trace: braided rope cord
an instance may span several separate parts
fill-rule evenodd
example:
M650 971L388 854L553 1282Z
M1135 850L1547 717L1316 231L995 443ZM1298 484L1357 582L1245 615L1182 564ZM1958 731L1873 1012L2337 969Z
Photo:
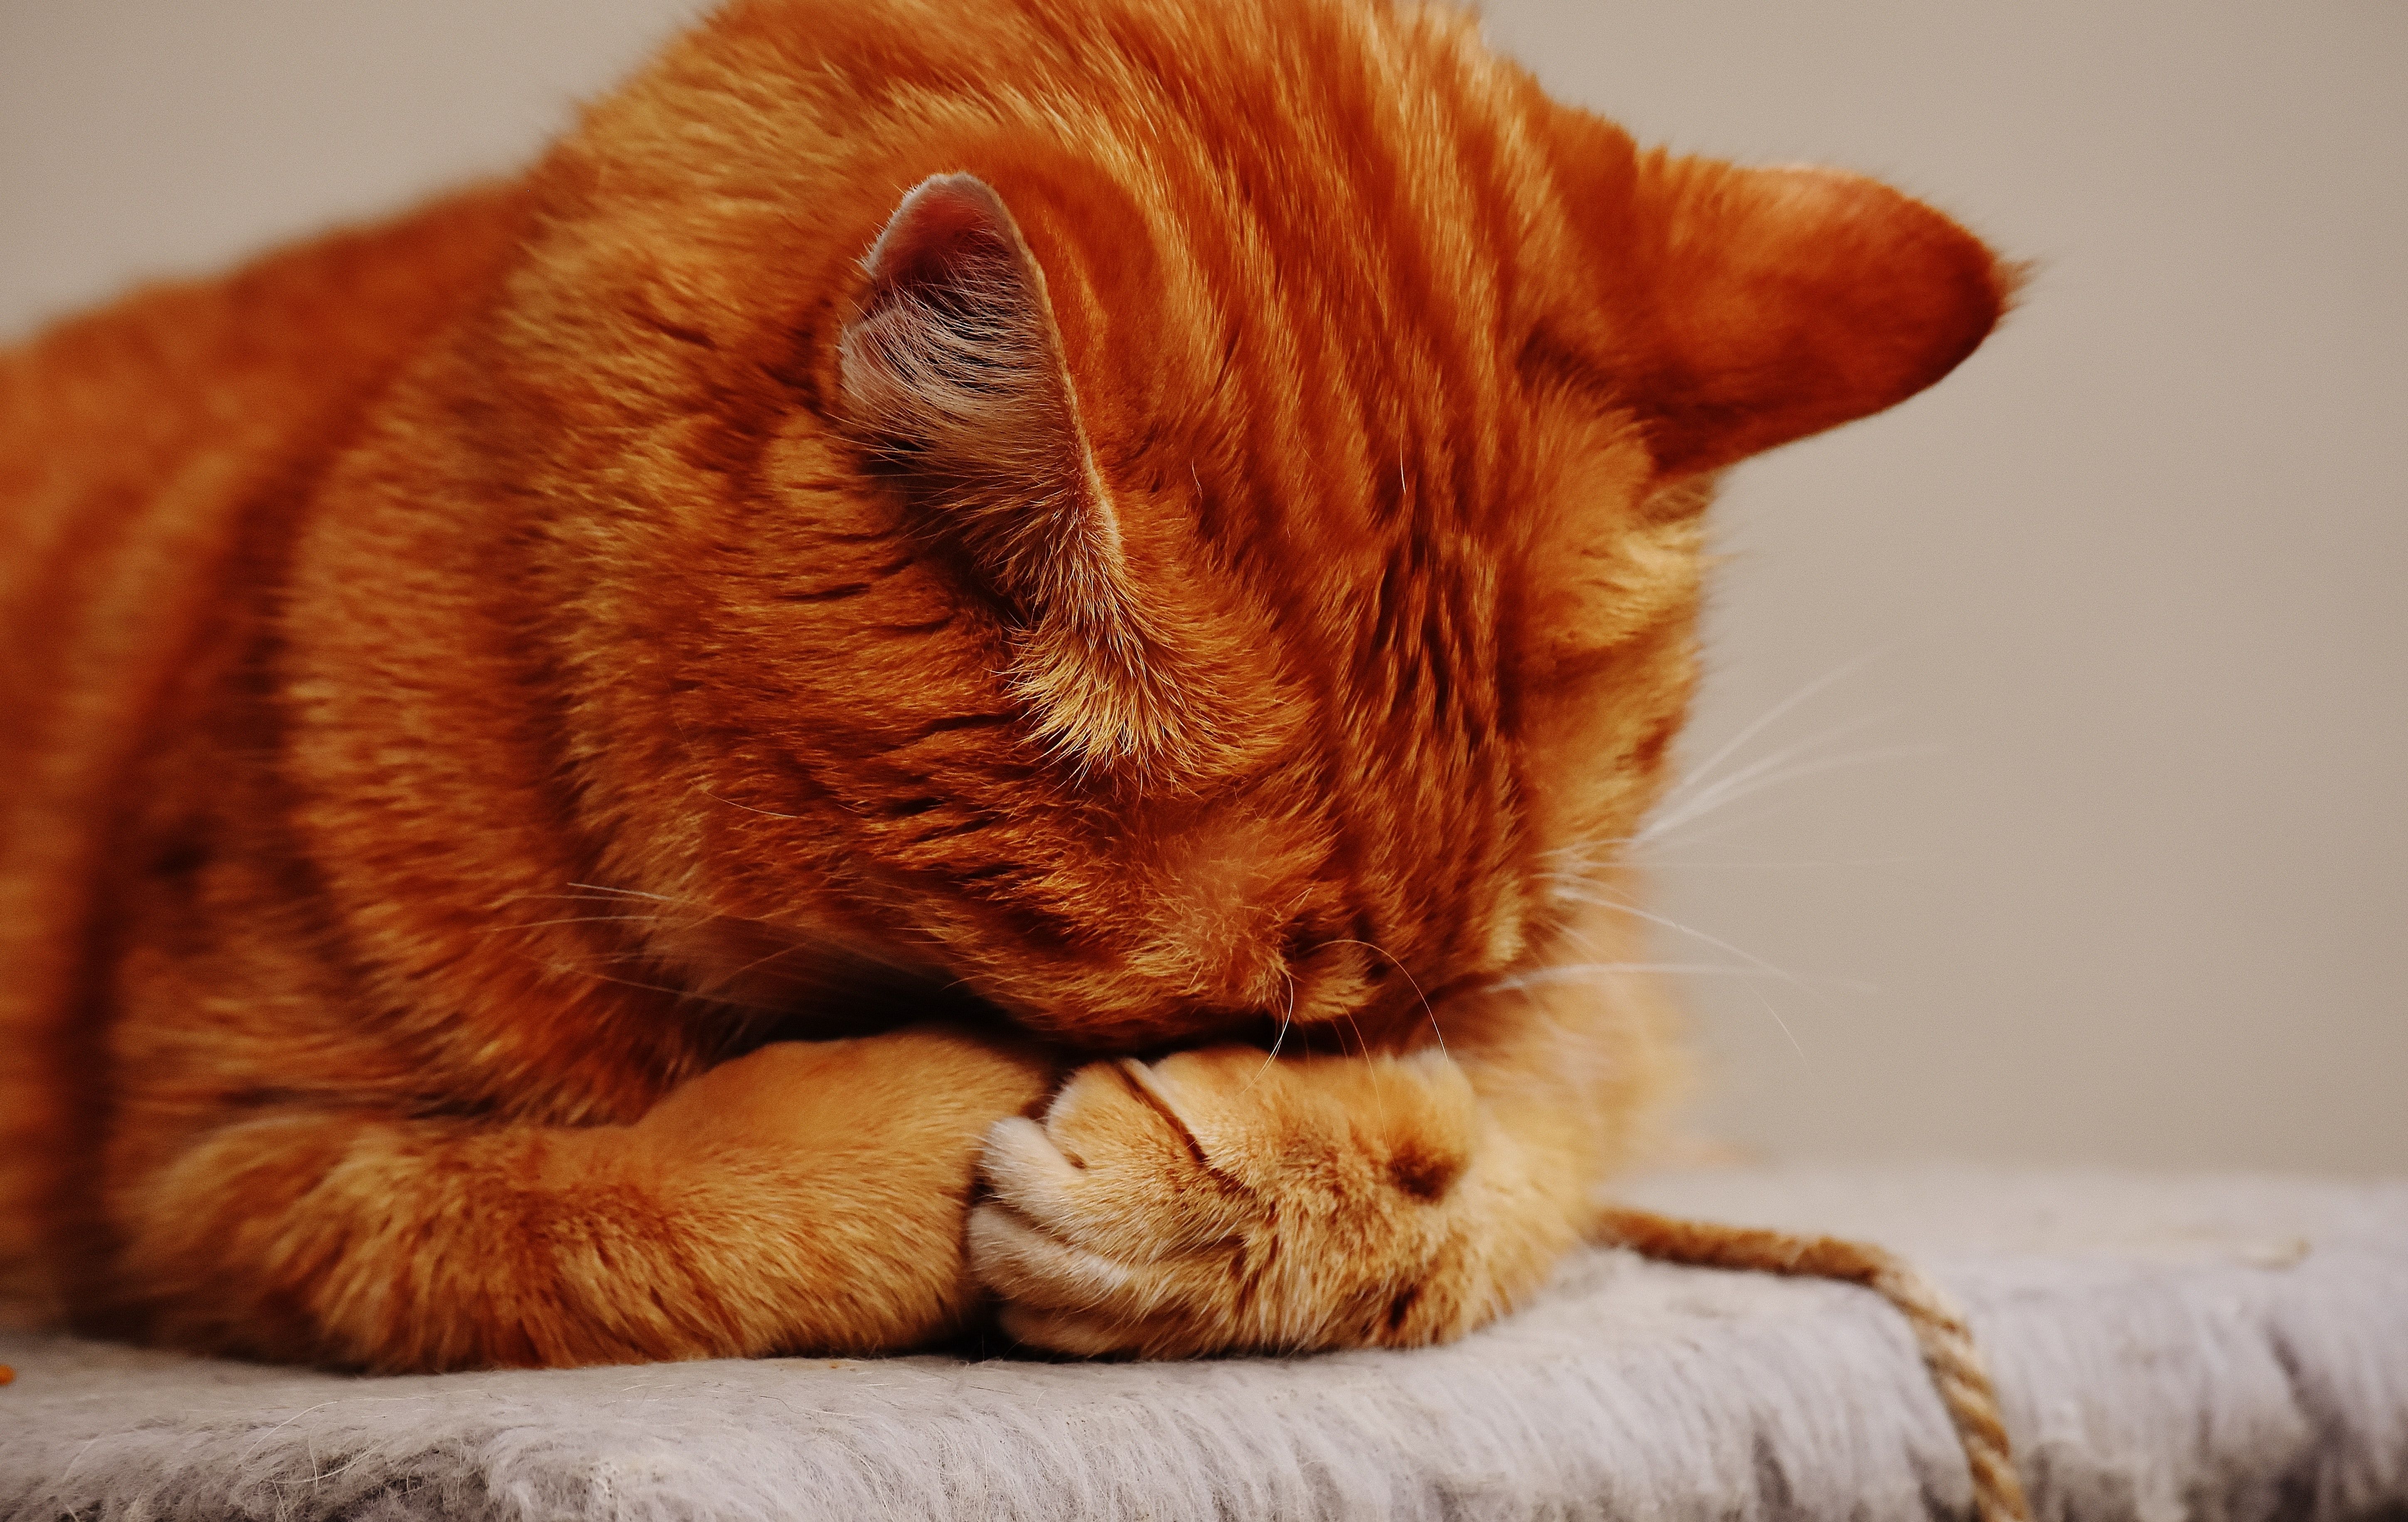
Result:
M1883 1296L1906 1317L1928 1373L1963 1446L1970 1471L1978 1522L2031 1522L2028 1504L2015 1470L1993 1386L1962 1314L1942 1289L1902 1258L1878 1246L1852 1241L1684 1220L1634 1210L1609 1208L1597 1218L1598 1240L1629 1248L1647 1257L1684 1265L1825 1278L1858 1284Z

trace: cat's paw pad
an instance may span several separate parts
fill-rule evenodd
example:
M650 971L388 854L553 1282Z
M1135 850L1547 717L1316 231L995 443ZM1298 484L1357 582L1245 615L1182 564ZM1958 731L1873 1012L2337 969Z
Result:
M972 1213L968 1241L977 1274L1001 1299L1004 1328L1023 1342L1062 1352L1172 1357L1240 1349L1275 1350L1427 1342L1489 1314L1476 1255L1468 1249L1478 1204L1471 1169L1474 1101L1454 1065L1417 1058L1324 1059L1275 1064L1258 1051L1225 1049L1177 1055L1157 1063L1099 1062L1077 1072L1039 1120L1004 1119L990 1130L981 1170L993 1198Z

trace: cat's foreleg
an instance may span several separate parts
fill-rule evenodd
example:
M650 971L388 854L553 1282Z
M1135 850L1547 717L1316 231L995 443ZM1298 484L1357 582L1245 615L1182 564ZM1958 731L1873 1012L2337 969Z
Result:
M996 1125L982 1167L995 1197L973 1213L969 1237L977 1272L1002 1299L1005 1329L1026 1342L1065 1352L1153 1356L1426 1343L1456 1336L1501 1314L1540 1284L1590 1220L1592 1189L1627 1144L1621 1117L1596 1113L1642 1099L1650 1043L1615 1011L1567 1027L1559 1010L1536 1002L1486 1020L1489 1041L1407 1055L1273 1059L1258 1049L1229 1047L1089 1066L1072 1077L1040 1120L1010 1118Z
M573 1128L311 1112L256 1118L217 1130L116 1200L123 1276L157 1339L190 1347L390 1371L603 1363L802 1351L867 1352L921 1344L959 1326L979 1298L964 1260L963 1226L979 1142L997 1119L1034 1108L1057 1076L1044 1056L946 1029L920 1028L854 1041L772 1044L690 1079L633 1125Z

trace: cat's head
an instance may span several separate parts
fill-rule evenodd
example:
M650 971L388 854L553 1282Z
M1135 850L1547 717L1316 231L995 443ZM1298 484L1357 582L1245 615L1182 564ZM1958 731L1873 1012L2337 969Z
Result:
M1269 1016L1391 1027L1430 1000L1559 951L1568 883L1635 828L1657 789L1691 687L1702 512L1714 471L1748 454L1889 406L1942 377L1991 330L2006 286L1988 251L1941 214L1868 179L1642 153L1611 123L1552 102L1452 13L1333 0L916 7L899 3L738 7L591 121L548 169L549 226L504 312L533 476L547 483L588 797L617 880L794 932L805 959L835 945L961 983L1036 1029L1122 1047L1192 1038ZM668 952L726 984L734 953L695 942Z

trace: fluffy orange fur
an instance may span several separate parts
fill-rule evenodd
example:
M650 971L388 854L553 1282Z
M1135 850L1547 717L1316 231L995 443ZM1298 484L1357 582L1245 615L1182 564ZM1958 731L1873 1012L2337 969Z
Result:
M1548 968L1640 959L1616 849L1656 795L1693 682L1701 511L1725 464L1896 402L1947 372L1997 321L2003 281L1988 251L1943 216L1866 179L1641 153L1611 123L1554 103L1452 11L1340 0L752 0L684 37L522 178L64 323L0 360L0 1272L18 1305L157 1343L393 1371L906 1347L952 1333L992 1299L1011 1334L1051 1349L1159 1355L1431 1342L1495 1316L1541 1282L1641 1134L1677 1064L1657 995L1639 977L1549 978Z

